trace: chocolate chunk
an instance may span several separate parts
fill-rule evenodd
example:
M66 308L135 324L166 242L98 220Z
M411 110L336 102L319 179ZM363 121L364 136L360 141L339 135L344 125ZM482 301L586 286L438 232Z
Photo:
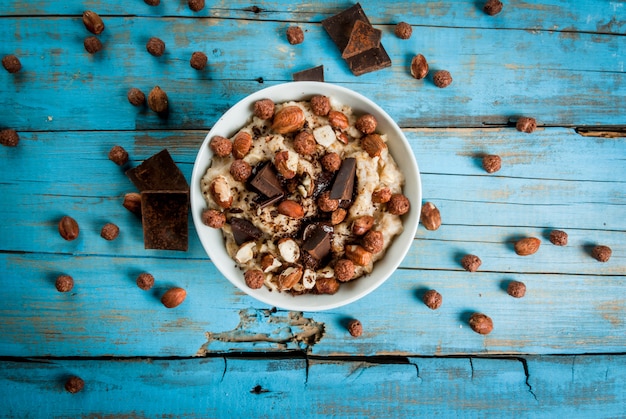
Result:
M324 69L323 65L319 66L297 72L293 74L293 81L313 81L324 82Z
M272 198L280 195L284 195L284 191L277 176L272 164L268 161L257 171L250 182L250 185L260 193L264 195L268 198Z
M246 242L259 240L263 234L261 230L260 230L249 221L247 219L236 217L230 218L230 223L234 238L237 245L241 245Z
M342 54L348 44L355 23L358 19L369 25L370 23L359 3L356 3L355 5L335 15L325 19L321 23L333 41Z
M330 195L330 199L351 200L355 184L356 168L356 158L345 158L343 161L331 189Z
M331 246L331 233L326 229L323 226L317 225L313 231L305 241L303 242L302 249L309 253L313 257L318 260L321 260L329 254Z
M141 201L142 219L144 238L144 248L149 249L174 250L186 251L188 248L188 221L189 191L167 190L162 191L142 191L141 196Z
M313 199L317 200L317 199L322 193L328 189L331 184L334 175L333 173L324 171L319 174L315 181L314 189L312 195Z
M274 197L268 198L263 195L258 195L254 200L260 208L264 208L273 204L283 199L284 195L285 194L281 194Z
M371 25L361 20L357 20L354 24L348 43L342 53L342 57L346 59L350 58L372 49L380 47L381 31L372 27Z
M382 69L391 66L391 60L381 44L381 47L373 49L352 57L347 60L349 68L356 77L366 73Z
M140 191L144 191L148 190L155 191L159 190L164 191L168 190L173 191L189 191L189 186L183 174L173 160L167 149L165 149L160 152L147 159L137 167L127 170L126 174L129 178Z

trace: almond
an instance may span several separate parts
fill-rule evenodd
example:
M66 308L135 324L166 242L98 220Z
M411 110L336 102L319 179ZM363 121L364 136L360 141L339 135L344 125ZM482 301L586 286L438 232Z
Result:
M213 199L216 203L216 204L225 209L229 208L232 204L233 198L228 181L223 176L219 176L213 180L210 185L209 190Z
M279 134L287 134L299 130L305 124L305 116L303 110L297 106L286 106L278 111L275 115L271 129Z
M280 214L296 219L300 219L304 217L304 210L301 204L295 201L291 200L284 200L278 205L277 210Z
M419 80L425 78L428 73L429 68L428 64L425 58L422 54L418 54L413 57L411 64L410 70L412 77Z
M242 131L237 134L233 140L232 147L232 154L235 159L243 159L249 152L253 143L251 135L248 132Z
M516 254L522 256L526 256L531 255L537 252L541 244L540 240L534 237L528 237L519 240L515 243L514 247Z
M177 287L174 287L165 292L161 299L163 305L168 308L172 308L176 307L182 303L185 299L187 294L185 289Z
M284 290L290 289L299 282L303 275L303 270L301 266L292 266L287 268L279 275L278 280L279 289Z
M437 230L441 225L441 217L440 212L436 206L430 202L424 203L421 213L420 220L423 226L428 230Z
M361 146L372 158L381 155L386 146L380 135L376 134L371 134L366 136L361 139Z
M345 248L345 254L347 258L357 265L364 266L368 265L371 261L372 257L372 253L369 252L359 245L347 245Z
M105 26L101 17L96 13L92 11L86 10L82 16L82 20L87 30L97 35L104 31Z

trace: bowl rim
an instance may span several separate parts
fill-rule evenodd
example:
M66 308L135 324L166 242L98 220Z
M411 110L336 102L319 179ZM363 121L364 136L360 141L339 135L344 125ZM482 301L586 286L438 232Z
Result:
M257 91L245 97L229 108L215 123L205 137L197 153L192 172L190 190L190 209L196 231L205 252L220 273L241 291L261 302L280 309L302 311L322 311L344 306L360 299L371 293L389 279L406 256L415 238L421 212L422 194L421 178L418 165L409 143L401 129L393 119L377 104L362 94L342 86L325 82L300 81L276 84ZM394 159L400 170L405 176L404 194L410 197L411 205L410 216L403 217L403 231L395 237L383 258L376 262L374 270L357 280L342 284L338 292L331 295L308 294L295 296L270 290L266 287L255 289L248 288L243 279L243 273L226 251L221 230L208 227L202 223L201 215L206 205L200 186L201 180L209 166L212 156L208 143L213 136L220 135L229 138L238 130L250 122L254 102L261 99L270 98L276 103L305 100L317 94L322 94L333 98L337 103L350 106L354 113L370 113L376 116L382 133L387 134L387 144ZM408 182L415 184L408 194L406 189ZM409 153L397 153L397 149L405 149ZM221 246L214 246L218 241ZM404 164L398 163L399 158ZM240 122L233 123L233 119Z

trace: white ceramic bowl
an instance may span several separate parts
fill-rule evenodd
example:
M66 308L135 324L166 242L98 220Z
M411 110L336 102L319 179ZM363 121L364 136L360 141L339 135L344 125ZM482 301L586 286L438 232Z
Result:
M292 82L266 88L248 96L229 109L216 123L206 137L196 157L191 180L191 208L193 220L201 242L206 252L221 273L238 288L261 302L283 309L302 311L317 311L340 307L355 301L372 292L391 276L404 258L413 242L420 216L422 195L419 169L409 144L401 130L388 114L371 100L360 94L343 87L323 82ZM278 103L293 100L306 100L318 94L334 98L337 102L351 106L356 115L369 113L375 116L378 122L377 132L387 134L389 150L407 180L403 191L411 203L411 209L403 218L404 231L394 239L383 258L376 263L372 273L342 285L335 295L323 295L309 294L294 296L284 292L269 291L265 286L260 289L251 289L246 286L242 272L228 254L225 248L221 230L210 228L202 223L201 216L206 204L200 188L201 180L210 164L212 157L212 153L208 145L211 138L216 135L230 137L250 120L254 102L260 99L269 98Z

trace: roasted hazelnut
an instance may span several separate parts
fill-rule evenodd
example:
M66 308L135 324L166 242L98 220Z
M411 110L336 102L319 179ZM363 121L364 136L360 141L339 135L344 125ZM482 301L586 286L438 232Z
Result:
M245 272L244 276L245 282L248 287L252 289L258 289L262 287L264 283L265 277L264 273L258 269L252 269L254 270L249 270Z
M372 227L375 221L373 216L369 215L365 215L357 218L353 221L351 229L354 235L363 235L369 231Z
M139 288L143 290L149 290L154 286L155 280L154 276L152 274L145 272L139 274L136 280L136 283Z
M433 310L439 309L442 304L442 295L434 289L426 291L422 298L423 301L426 306Z
M159 86L155 86L150 92L148 96L148 104L149 108L155 112L160 113L167 111L168 107L168 97L165 91L162 90Z
M353 319L349 321L347 325L347 329L351 336L355 337L359 337L362 335L363 331L363 327L361 322L357 319Z
M92 11L86 10L82 16L82 20L85 26L88 31L93 33L93 34L97 35L103 32L105 28L103 21L100 16L96 13Z
M438 70L440 71L436 71L433 75L433 81L436 86L440 88L444 88L448 86L452 83L453 80L449 71L443 70Z
M201 218L204 224L212 228L221 228L225 225L226 221L226 217L224 213L220 211L213 209L207 209L202 212Z
M202 70L206 67L208 60L208 58L205 53L198 51L192 53L192 55L190 59L190 66L195 69L198 70Z
M489 15L492 16L499 14L502 11L503 7L503 3L499 0L489 0L484 4L483 8L484 12Z
M2 64L6 71L10 73L15 73L21 70L22 66L20 61L17 56L10 54L12 55L7 55L2 58Z
M335 294L338 290L341 284L333 277L320 277L322 278L317 278L315 283L314 290L319 294Z
M61 237L68 241L74 240L78 237L79 233L79 228L78 224L75 219L69 216L63 216L60 220L58 224L58 229Z
M377 120L372 114L366 114L361 116L357 119L355 123L355 127L360 131L365 134L371 134L375 132L377 127Z
M406 40L410 38L412 34L412 29L411 25L406 22L399 22L396 26L394 31L397 37L401 39Z
M160 4L160 0L144 0L145 3L151 6L158 6Z
M0 131L0 144L5 145L3 146L13 147L17 146L19 142L19 136L17 132L15 130L11 129L5 129Z
M534 132L537 126L537 122L536 122L535 118L529 117L521 117L517 120L516 125L516 129L521 132L527 133L531 133Z
M417 54L412 58L410 70L412 77L419 80L424 79L427 75L429 71L429 67L426 58L421 54Z
M261 119L266 120L273 118L275 105L271 99L260 99L262 100L257 100L254 104L253 112L255 116Z
M98 38L94 36L91 36L84 39L84 47L87 52L91 54L94 54L102 50L103 46L101 42Z
M330 99L326 96L320 95L316 95L311 98L310 103L312 112L316 115L321 116L327 116L331 109Z
M490 333L493 329L493 324L492 319L488 316L484 314L480 313L475 313L470 316L469 321L469 325L474 332L485 335Z
M107 223L102 227L100 236L106 240L111 241L115 239L119 236L119 227L116 225L112 223Z
M251 176L252 170L251 166L245 161L241 159L235 159L231 164L230 169L230 173L236 181L244 182Z
M74 282L73 278L69 275L60 275L56 278L55 285L57 291L62 292L68 292L72 290L74 285Z
M392 193L389 187L383 187L383 188L375 190L372 194L372 202L375 203L387 203L391 199Z
M286 33L287 39L290 44L293 45L301 44L304 40L304 33L302 29L298 26L291 26L287 29Z
M231 154L233 146L232 142L228 139L224 137L220 136L215 136L211 138L209 143L209 147L216 156L223 157L229 156Z
M317 204L320 210L324 212L332 212L339 208L339 200L330 198L330 191L326 191L321 194L317 200Z
M482 165L484 169L487 173L494 173L500 170L502 162L501 157L497 155L485 155L482 159Z
M345 282L349 281L354 277L355 273L355 265L351 260L347 259L340 259L335 263L334 270L334 274L336 279L341 282Z
M331 213L331 225L337 225L344 221L345 217L346 219L347 212L346 210L342 208L338 208Z
M591 253L592 257L600 262L608 262L612 254L612 251L610 247L603 245L598 245L593 248Z
M128 152L121 146L115 144L110 150L108 154L108 158L113 162L119 166L122 166L128 162L129 158Z
M410 203L407 197L402 194L393 194L390 199L387 203L387 212L396 215L401 215L405 214L409 211L410 207Z
M559 246L566 246L568 241L568 234L564 231L558 230L554 230L550 232L550 234L549 239L552 244Z
M329 152L322 157L320 161L323 169L329 172L336 172L341 166L342 160L338 153L333 152Z
M159 57L163 55L165 50L165 45L164 41L163 41L157 37L151 37L148 41L146 45L146 48L148 52L152 55L156 57Z
M140 217L141 217L141 194L134 192L125 194L123 202L123 206L129 211Z
M64 385L65 390L70 393L74 394L79 392L83 390L85 384L83 379L80 379L82 378L75 376L71 376L73 377L68 378Z
M195 12L201 11L205 6L205 0L188 0L188 5L190 9L191 10Z
M517 281L510 281L507 287L507 293L511 296L515 298L520 298L524 297L526 290L526 286L523 282Z
M139 89L134 87L129 89L127 93L127 98L129 102L130 103L135 106L140 106L144 104L146 99L145 94Z
M315 152L317 144L314 137L310 132L306 131L301 131L294 137L293 144L294 150L299 154L305 156L313 154Z
M337 129L342 130L348 128L349 124L348 118L343 112L331 110L328 114L328 118L330 126Z
M232 154L235 159L242 159L247 155L250 150L253 141L251 135L247 132L241 131L238 132L233 140L232 149Z
M378 253L382 251L384 247L384 239L382 231L373 230L369 230L364 236L362 240L362 247L369 252L374 253Z
M472 254L466 254L461 260L461 264L464 269L470 272L474 272L478 270L482 263L481 259L477 256Z

